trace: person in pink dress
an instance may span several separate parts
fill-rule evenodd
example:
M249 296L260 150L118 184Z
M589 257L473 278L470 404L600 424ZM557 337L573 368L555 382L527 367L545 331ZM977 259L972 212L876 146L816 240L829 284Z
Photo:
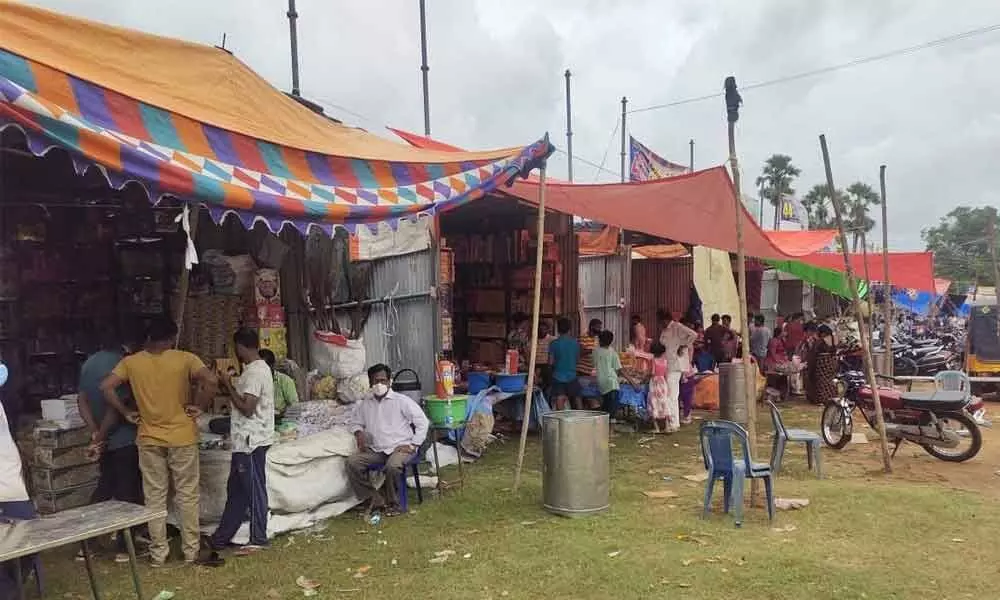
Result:
M659 433L676 429L678 425L676 402L671 413L670 406L671 396L667 380L669 369L666 347L657 341L652 343L650 348L653 356L651 363L651 376L647 401L649 413L653 422L654 433Z

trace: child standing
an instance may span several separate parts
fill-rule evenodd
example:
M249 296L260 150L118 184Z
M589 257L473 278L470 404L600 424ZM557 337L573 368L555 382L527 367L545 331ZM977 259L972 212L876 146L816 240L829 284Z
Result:
M602 408L614 419L618 409L618 399L620 387L619 382L619 376L626 377L631 385L636 386L635 382L626 376L621 364L618 352L611 348L614 338L612 331L601 331L598 336L599 347L593 351L593 357L599 391L602 397Z
M679 393L680 413L681 415L680 424L685 425L692 423L691 413L693 406L694 387L696 383L695 377L696 373L692 366L690 358L690 354L687 347L682 345L678 348L677 361L680 374L679 381Z
M657 341L652 343L651 350L653 356L648 400L649 410L653 421L654 433L659 433L677 428L677 408L676 397L674 398L673 411L670 410L670 392L666 374L670 371L666 353L666 347L661 343ZM663 429L659 428L662 421Z

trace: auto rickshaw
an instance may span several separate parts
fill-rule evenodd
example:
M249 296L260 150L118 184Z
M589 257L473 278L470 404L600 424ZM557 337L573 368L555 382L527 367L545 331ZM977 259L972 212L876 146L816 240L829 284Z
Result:
M981 303L971 305L968 323L966 359L966 371L970 377L1000 377L1000 324L997 306L992 300L990 304ZM981 395L990 391L994 391L998 388L997 384L981 384L973 386L973 392Z

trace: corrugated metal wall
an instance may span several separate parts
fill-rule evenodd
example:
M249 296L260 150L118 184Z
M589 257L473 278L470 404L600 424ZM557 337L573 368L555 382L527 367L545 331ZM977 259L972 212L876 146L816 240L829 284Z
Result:
M556 239L559 246L559 254L563 263L562 276L562 312L571 319L578 331L581 308L581 297L579 273L579 253L577 239L572 226L572 217L567 215L558 215Z
M690 299L690 289L693 284L693 259L689 257L671 259L651 259L633 260L631 264L631 286L629 313L639 315L651 336L657 331L656 312L662 308L672 312L678 312L683 315L688 310Z
M628 257L621 255L591 256L579 258L579 286L583 308L582 315L581 329L586 327L591 319L600 319L603 323L604 329L615 333L615 346L624 347L628 336L628 318L622 306L627 300L629 293Z
M786 317L803 310L803 281L796 279L794 280L779 280L778 287L777 312L779 316Z
M368 298L372 299L411 294L428 293L421 297L396 301L391 303L384 302L374 305L363 334L368 364L385 363L395 372L403 368L410 368L417 372L425 393L432 393L434 386L434 359L433 334L434 318L432 300L429 294L432 283L432 252L428 250L407 255L386 258L375 261Z

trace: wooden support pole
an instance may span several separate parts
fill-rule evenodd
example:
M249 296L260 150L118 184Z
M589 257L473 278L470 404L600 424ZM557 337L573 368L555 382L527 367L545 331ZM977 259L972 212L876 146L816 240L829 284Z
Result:
M544 164L540 169L539 182L537 229L537 237L532 316L531 337L524 407L518 455L513 486L513 492L517 492L520 485L528 430L531 417L534 390L538 343L538 332L541 306L541 302L545 217L546 169Z
M183 328L184 313L189 290L190 280L190 272L185 261L182 261L181 271L179 275L178 286L175 305L172 308L172 317L177 327L177 336L173 347L178 348ZM196 235L200 218L200 203L189 204L189 217L190 236L192 244L196 238Z
M1000 261L998 261L998 255L997 210L995 207L990 216L990 230L990 246L991 256L994 274L994 289L995 299L997 307L998 331L1000 331Z
M889 258L887 224L886 189L885 179L886 165L880 165L880 186L882 221L882 239L883 275L882 279L883 287L883 313L885 321L884 330L884 351L886 355L885 361L888 370L888 374L891 378L894 373L894 365L892 345L893 310L891 292L891 286L889 274Z
M848 286L851 291L855 315L860 319L861 313L861 302L857 286L857 282L850 260L840 201L836 193L825 134L821 134L819 137L828 188L834 210L848 282ZM859 322L859 333L867 379L871 387L876 416L876 421L885 472L892 473L892 466L886 436L884 419L877 381L875 376L868 333L863 323Z
M747 416L747 428L749 446L752 456L757 444L757 407L755 387L755 379L749 344L750 338L748 318L748 306L746 284L746 264L744 246L744 211L741 192L741 177L736 153L735 138L735 124L738 119L738 110L741 100L736 87L735 77L728 77L725 84L727 111L729 156L735 193L735 214L737 241L737 257L738 291L741 328L741 345L746 394ZM756 496L756 480L751 480L751 502Z

